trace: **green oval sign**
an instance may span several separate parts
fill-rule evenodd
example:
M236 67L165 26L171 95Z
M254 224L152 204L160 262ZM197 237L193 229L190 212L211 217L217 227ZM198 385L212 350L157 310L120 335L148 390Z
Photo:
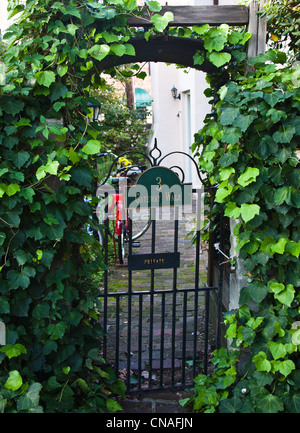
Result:
M191 205L192 201L192 183L182 184L176 173L169 168L157 166L150 168L140 175L135 185L130 187L126 188L125 199L125 208L141 208Z

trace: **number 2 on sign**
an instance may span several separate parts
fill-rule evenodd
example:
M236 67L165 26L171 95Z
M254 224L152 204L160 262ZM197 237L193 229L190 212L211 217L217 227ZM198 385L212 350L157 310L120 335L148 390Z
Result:
M160 191L162 186L161 183L161 178L159 177L157 177L156 180L158 182L158 186L156 188L157 191Z

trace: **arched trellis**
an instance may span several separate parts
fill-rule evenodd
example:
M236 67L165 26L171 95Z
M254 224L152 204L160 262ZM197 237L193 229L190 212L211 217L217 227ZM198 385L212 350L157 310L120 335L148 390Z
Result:
M195 68L204 72L211 73L216 72L217 68L213 64L208 61L204 61L203 65L194 65L193 56L199 51L206 51L202 40L178 37L162 36L152 37L147 41L143 38L133 38L128 41L135 48L135 56L124 55L123 57L109 56L97 63L97 69L102 70L107 69L112 67L130 63L148 61L173 63Z
M248 31L252 33L252 37L248 43L247 52L247 57L249 58L265 51L266 33L266 22L258 17L257 12L262 9L263 4L258 5L258 0L251 0L249 7L229 5L223 6L216 5L212 6L168 6L162 7L161 13L172 12L174 16L173 21L169 25L173 27L188 26L207 24L214 26L222 24L227 24L233 26L246 26ZM205 52L203 41L196 39L169 36L164 34L164 36L152 37L147 41L142 37L130 39L129 43L135 48L135 56L124 55L120 57L112 56L108 56L100 62L94 61L97 65L98 70L104 70L112 67L135 62L149 61L174 63L188 67L192 67L207 73L214 73L217 69L213 64L206 60L200 65L194 64L193 57L198 51ZM139 27L147 30L152 24L149 19L141 17L130 17L127 21L127 25L133 27ZM95 20L95 28L101 30L102 20Z

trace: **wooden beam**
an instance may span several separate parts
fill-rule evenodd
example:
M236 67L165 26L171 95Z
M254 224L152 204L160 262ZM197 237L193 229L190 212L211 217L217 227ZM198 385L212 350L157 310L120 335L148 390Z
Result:
M94 61L97 66L98 70L104 70L115 66L137 62L143 62L147 61L172 63L194 68L207 73L212 73L218 70L213 64L206 60L202 65L194 65L193 56L199 51L204 51L203 41L195 39L159 36L151 38L147 41L143 38L133 38L128 41L135 49L135 56L125 55L121 57L109 55L99 62Z
M248 7L244 6L238 6L230 5L218 6L215 5L211 6L163 6L160 14L163 14L168 11L174 13L174 21L170 22L170 26L187 26L207 24L214 25L226 24L235 26L243 25L247 25L249 20L249 14ZM152 25L151 21L147 18L134 17L130 17L127 22L131 27L143 27Z

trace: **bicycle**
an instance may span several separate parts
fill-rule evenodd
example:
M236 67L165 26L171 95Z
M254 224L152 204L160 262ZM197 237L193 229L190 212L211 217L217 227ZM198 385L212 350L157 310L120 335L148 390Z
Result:
M124 185L129 186L134 185L138 177L147 169L147 165L135 165L123 157L120 158L116 157L115 162L117 161L122 164L117 170L115 175L105 179L100 185L101 196L102 200L98 204L96 212L99 221L98 236L101 245L105 245L105 230L107 230L108 234L112 239L115 253L115 267L118 259L119 265L124 265L126 256L126 245L129 241L129 214L124 205L124 195L122 190ZM151 215L149 213L141 228L138 228L137 232L132 231L131 238L134 246L140 246L136 241L148 230L151 224ZM101 154L100 156L116 156L110 153ZM111 216L111 224L109 218ZM106 218L108 220L105 225ZM104 193L106 189L108 192Z

